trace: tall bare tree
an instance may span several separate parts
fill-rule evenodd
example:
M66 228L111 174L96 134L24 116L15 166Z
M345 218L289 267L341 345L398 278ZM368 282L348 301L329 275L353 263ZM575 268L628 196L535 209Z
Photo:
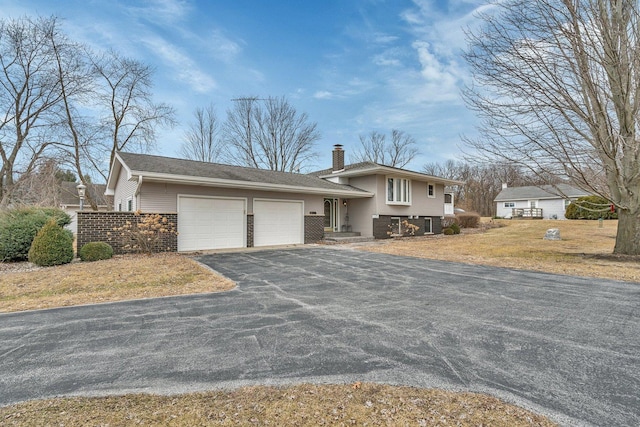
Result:
M0 170L0 207L11 203L11 194L17 175L32 173L39 161L55 144L51 130L57 123L57 111L60 106L61 96L50 41L52 33L56 31L57 24L55 18L21 19L0 21L0 156L2 163Z
M640 19L638 2L634 0L507 0L494 3L489 15L482 15L483 27L469 34L469 46L466 57L475 78L475 85L465 91L466 100L481 118L480 137L467 142L489 161L500 159L519 164L537 173L568 177L578 185L612 201L618 207L619 221L614 253L640 255L640 144L637 133L640 122Z
M419 152L415 139L401 130L393 129L391 132L391 137L388 141L386 135L373 130L368 135L360 135L360 146L350 157L352 162L360 162L369 161L392 167L403 168L412 161Z
M492 216L496 213L494 199L502 189L502 183L512 186L519 186L542 185L549 181L527 171L516 165L498 162L490 165L486 165L461 161L449 160L443 163L427 163L423 168L424 173L454 180L464 181L464 185L452 187L456 206L466 210L475 211L484 216Z
M224 140L232 154L230 159L241 165L279 171L294 172L307 167L314 156L313 148L320 135L315 122L310 122L306 113L298 113L285 97L261 99L254 97L237 99L235 107L227 112L227 119L223 128Z
M219 136L221 126L213 104L205 108L197 108L194 112L194 122L190 124L189 128L185 134L183 143L181 147L181 154L188 159L206 162L215 162L220 159L222 152L222 142Z
M100 122L106 139L105 143L98 151L109 153L109 166L113 163L116 151L127 150L145 151L152 147L155 141L156 130L161 126L173 126L175 122L175 113L173 108L167 104L154 102L152 94L152 80L153 68L137 60L125 57L115 51L110 51L102 55L91 57L96 77L96 106L104 112ZM99 156L95 151L91 158L95 167L106 179L108 167L101 166Z

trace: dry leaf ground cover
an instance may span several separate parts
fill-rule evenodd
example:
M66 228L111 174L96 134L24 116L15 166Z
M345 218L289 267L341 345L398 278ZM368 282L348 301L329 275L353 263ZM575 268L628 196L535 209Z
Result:
M34 268L26 263L14 264L0 264L0 312L6 312L57 307L155 297L223 291L234 287L235 283L219 275L188 258L177 254L157 254L152 256L144 255L117 256L112 259L92 262L76 262L60 266L43 268Z
M26 426L123 426L134 425L157 426L203 426L226 425L261 426L316 426L329 425L350 426L490 426L495 427L550 426L556 425L547 419L523 409L483 395L358 383L354 385L299 385L285 388L265 387L248 387L229 392L211 392L174 396L130 395L119 397L58 399L32 402L0 408L0 424Z
M484 219L484 228L479 230L464 230L461 235L446 236L442 235L408 238L392 239L371 245L361 246L362 250L400 255L442 260L572 275L640 282L640 257L612 256L617 226L617 220L604 221L600 229L598 221L578 220L494 220ZM561 241L544 240L545 231L551 228L560 229Z

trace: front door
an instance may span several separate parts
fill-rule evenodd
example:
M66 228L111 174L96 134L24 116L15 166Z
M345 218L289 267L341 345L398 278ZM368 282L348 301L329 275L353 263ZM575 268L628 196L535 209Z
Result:
M337 222L338 215L337 211L338 205L338 200L331 198L325 198L324 201L324 230L328 232L333 232L338 231L338 220Z

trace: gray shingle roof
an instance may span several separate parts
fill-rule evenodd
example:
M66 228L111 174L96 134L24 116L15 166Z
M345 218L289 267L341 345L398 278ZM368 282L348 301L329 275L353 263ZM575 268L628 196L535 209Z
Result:
M310 175L275 171L230 165L204 162L151 155L120 152L119 155L131 171L140 172L175 175L191 177L218 179L236 181L243 181L249 183L258 183L322 189L329 191L334 190L360 192L364 191L351 186L338 184Z
M558 198L575 198L589 195L589 193L567 184L558 184L554 186L550 185L536 186L510 187L504 189L498 194L494 200L496 202L519 200L551 199Z
M362 162L351 164L345 165L344 171L363 170L369 169L381 166L384 166L373 162L366 162ZM333 170L332 168L329 168L309 173L309 175L316 176L323 176L332 174Z

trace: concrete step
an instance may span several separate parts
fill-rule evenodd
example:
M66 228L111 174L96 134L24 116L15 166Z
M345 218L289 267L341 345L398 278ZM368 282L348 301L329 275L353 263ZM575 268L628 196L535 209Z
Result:
M325 232L324 235L325 239L330 238L340 238L353 237L357 237L361 235L361 233L359 232Z

